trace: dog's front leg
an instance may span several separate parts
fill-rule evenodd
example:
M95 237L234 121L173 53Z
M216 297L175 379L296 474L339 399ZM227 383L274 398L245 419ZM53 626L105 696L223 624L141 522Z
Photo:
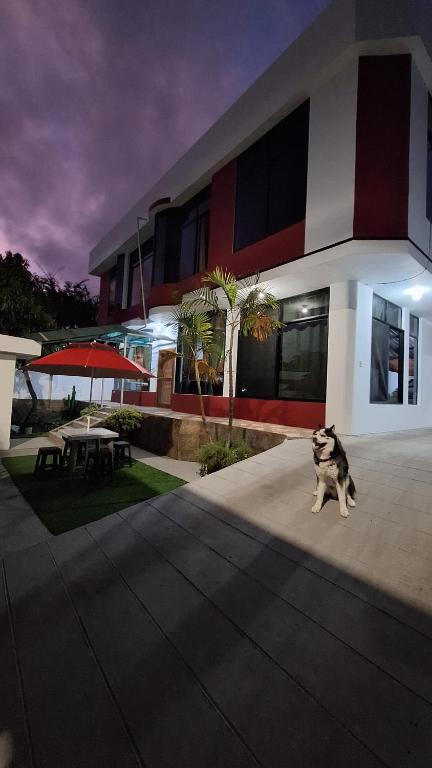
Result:
M347 508L346 489L345 483L341 484L338 482L336 485L340 509L340 515L345 518L349 516L349 513Z
M319 479L317 490L317 499L311 511L315 514L320 512L323 504L326 487L326 483Z

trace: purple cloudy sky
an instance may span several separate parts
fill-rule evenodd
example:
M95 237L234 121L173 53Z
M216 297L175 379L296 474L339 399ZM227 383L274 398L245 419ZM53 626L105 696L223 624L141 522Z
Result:
M24 253L36 271L56 271L60 279L86 279L89 249L143 193L147 187L173 163L316 16L327 4L327 0L13 0L3 3L0 30L0 252L9 249Z

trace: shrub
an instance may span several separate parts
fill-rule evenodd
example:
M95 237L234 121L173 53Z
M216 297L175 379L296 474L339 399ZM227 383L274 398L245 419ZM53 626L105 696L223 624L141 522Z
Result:
M101 410L101 406L99 404L95 403L91 403L90 405L84 408L80 411L80 416L84 416L91 415L95 413L99 410Z
M212 473L243 460L249 457L251 454L250 450L246 443L241 441L228 445L226 441L221 440L206 444L200 447L197 454L197 459L200 464L200 476L202 477Z
M125 407L117 409L111 414L107 418L104 423L107 428L122 434L132 432L140 428L144 417L140 411L132 407Z

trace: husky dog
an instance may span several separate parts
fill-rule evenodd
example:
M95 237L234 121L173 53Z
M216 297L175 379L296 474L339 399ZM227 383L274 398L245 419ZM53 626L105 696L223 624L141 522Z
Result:
M346 455L341 443L334 430L334 424L331 428L320 427L314 431L312 437L312 443L315 467L317 477L316 502L312 508L312 513L318 513L322 508L325 495L327 494L339 500L340 513L341 517L349 517L347 506L355 507L354 499L356 491L354 483L349 473L349 467Z

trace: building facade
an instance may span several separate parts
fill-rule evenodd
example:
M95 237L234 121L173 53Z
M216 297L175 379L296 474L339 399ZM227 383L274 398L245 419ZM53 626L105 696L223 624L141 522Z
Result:
M158 377L147 392L124 392L124 400L145 405L165 405L182 412L199 412L193 382L165 351L176 347L176 330L170 323L170 312L183 296L199 286L204 272L221 265L240 277L260 272L260 279L280 299L281 332L263 343L248 337L235 339L236 417L306 427L334 423L340 433L356 434L432 426L432 399L428 393L432 372L432 19L423 0L336 0L97 245L90 254L90 272L101 277L100 322L143 323L155 334L146 355ZM205 396L208 415L226 415L227 377L221 369L220 379ZM139 228L141 263L139 258L137 224Z

